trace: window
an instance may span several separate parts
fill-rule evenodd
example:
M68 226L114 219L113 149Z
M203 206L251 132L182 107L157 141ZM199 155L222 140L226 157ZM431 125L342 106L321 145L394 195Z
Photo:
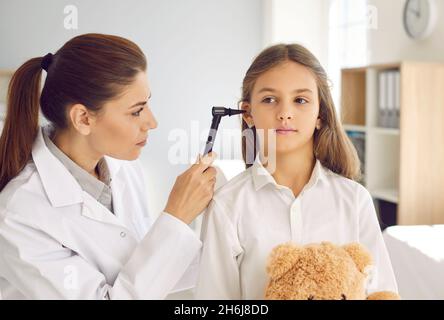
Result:
M328 61L328 73L333 85L332 92L335 103L339 110L340 84L340 72L341 68L348 67L362 66L367 64L369 56L367 39L369 28L376 28L377 20L377 12L375 7L367 4L367 0L330 0L329 14Z

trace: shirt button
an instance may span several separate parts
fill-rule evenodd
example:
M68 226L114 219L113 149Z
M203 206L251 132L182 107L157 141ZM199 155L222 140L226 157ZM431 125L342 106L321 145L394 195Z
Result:
M120 235L123 239L126 235L126 233L122 231L120 234Z

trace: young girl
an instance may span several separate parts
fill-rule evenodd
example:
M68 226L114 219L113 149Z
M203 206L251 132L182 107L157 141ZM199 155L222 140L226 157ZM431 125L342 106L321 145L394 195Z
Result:
M359 179L360 168L356 152L338 120L327 82L327 76L317 59L306 49L298 44L273 46L260 53L248 70L243 82L241 106L246 112L243 118L243 129L253 133L253 146L242 140L243 154L247 169L217 191L205 214L202 226L202 238L204 242L199 279L195 294L197 299L263 299L267 282L266 267L267 259L273 248L279 244L290 241L300 244L328 241L338 244L360 242L371 252L375 266L367 288L368 293L386 290L397 292L397 286L370 194L363 186L353 180ZM256 144L260 150L256 154Z

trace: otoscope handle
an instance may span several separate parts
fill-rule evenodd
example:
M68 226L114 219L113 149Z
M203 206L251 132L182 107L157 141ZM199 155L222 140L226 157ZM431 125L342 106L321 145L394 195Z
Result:
M223 116L230 116L243 113L247 112L244 110L236 110L228 108L222 107L213 107L212 109L212 113L213 117L211 127L205 147L204 156L212 151L212 147L213 147L217 132L220 121Z
M211 152L213 147L219 125L221 120L221 116L213 116L211 126L207 140L205 147L204 156Z

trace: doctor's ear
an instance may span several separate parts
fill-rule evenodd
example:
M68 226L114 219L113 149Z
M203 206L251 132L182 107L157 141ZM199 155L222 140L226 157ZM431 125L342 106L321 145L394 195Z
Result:
M247 102L241 102L240 107L241 110L245 110L246 112L242 114L243 121L244 120L247 124L249 128L250 128L254 126L254 122L251 113L251 105Z
M75 104L70 107L69 113L69 118L73 126L80 134L85 135L89 135L91 132L91 125L95 123L95 117L91 111L87 109L84 105L80 104Z

